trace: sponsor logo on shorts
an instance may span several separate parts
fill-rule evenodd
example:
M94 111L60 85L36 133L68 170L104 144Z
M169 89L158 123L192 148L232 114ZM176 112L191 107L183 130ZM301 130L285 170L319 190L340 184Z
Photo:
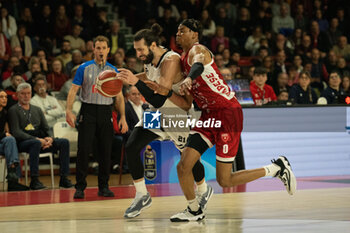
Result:
M221 136L222 141L225 143L229 141L230 139L230 135L227 133L222 133Z

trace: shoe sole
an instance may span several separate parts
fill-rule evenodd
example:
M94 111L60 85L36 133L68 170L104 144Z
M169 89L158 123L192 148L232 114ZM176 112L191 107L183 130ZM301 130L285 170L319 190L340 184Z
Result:
M199 215L198 218L194 219L185 219L175 218L169 220L172 222L185 222L196 221L200 221L204 219L205 217L205 216L203 213L200 217Z
M280 156L280 157L284 164L286 169L289 171L290 177L290 181L289 190L287 187L287 192L291 195L293 195L295 192L297 187L296 178L293 172L290 164L288 160L285 156Z
M203 207L201 205L201 207L203 211L206 210L208 202L209 202L211 198L214 193L214 191L212 187L211 186L211 191L209 195L208 199L206 203Z
M135 213L136 214L130 215L124 215L125 218L134 218L140 215L142 211L148 209L152 204L152 200L149 204L140 209L140 211Z

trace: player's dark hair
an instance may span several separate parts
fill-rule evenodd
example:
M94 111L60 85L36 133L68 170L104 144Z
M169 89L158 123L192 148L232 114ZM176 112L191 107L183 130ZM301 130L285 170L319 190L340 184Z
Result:
M198 39L200 40L202 36L203 28L202 24L197 20L193 19L187 19L183 20L180 24L181 25L183 25L187 27L194 32L197 32L198 34Z
M146 45L149 46L153 43L151 42L156 42L157 47L159 44L160 46L160 35L162 31L162 27L159 24L155 23L150 27L152 28L148 29L143 29L137 32L134 37L134 41L139 41L143 39L144 39Z

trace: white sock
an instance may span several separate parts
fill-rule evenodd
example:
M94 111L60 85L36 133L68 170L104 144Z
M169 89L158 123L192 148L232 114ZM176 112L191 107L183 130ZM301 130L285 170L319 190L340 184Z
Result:
M203 183L199 185L197 183L197 189L198 193L202 195L203 194L207 191L207 183L204 181Z
M134 185L137 193L139 193L143 195L146 195L147 193L147 189L145 184L145 180L143 180L139 182L134 182Z
M189 206L191 210L195 212L199 210L199 204L197 199L196 198L192 200L188 200L188 206Z
M265 176L272 176L272 177L276 175L276 174L280 169L281 168L277 165L272 163L272 164L262 167L265 169Z

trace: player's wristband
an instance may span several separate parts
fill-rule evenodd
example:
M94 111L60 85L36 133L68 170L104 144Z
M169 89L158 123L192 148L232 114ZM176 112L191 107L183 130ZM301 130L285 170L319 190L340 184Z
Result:
M198 62L197 62L193 64L189 73L188 76L189 77L193 80L194 80L203 73L204 69L204 67L202 63Z
M172 96L173 92L172 88L168 93L166 97L169 98Z

